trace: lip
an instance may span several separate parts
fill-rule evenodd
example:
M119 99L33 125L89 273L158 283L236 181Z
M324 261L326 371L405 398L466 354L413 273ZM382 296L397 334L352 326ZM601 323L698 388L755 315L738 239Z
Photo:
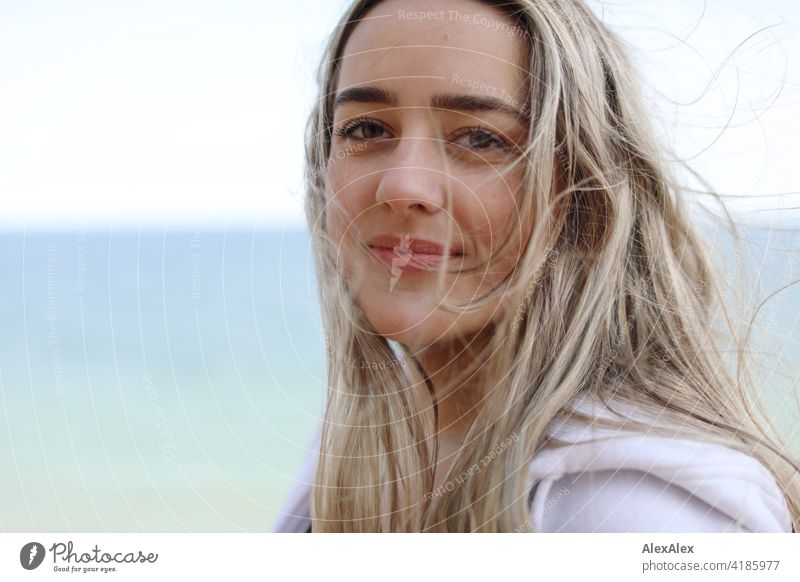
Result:
M369 246L375 248L395 249L399 246L401 251L408 249L413 253L436 255L443 255L444 251L444 245L431 240L418 237L412 237L408 235L402 237L394 234L381 234L371 238L368 242ZM450 256L459 256L463 254L462 248L458 245L454 243L450 245ZM406 239L405 243L401 245L404 239Z
M394 234L382 234L369 239L368 244L376 257L395 274L404 273L428 272L450 258L460 259L464 257L462 249L459 245L451 244L450 255L444 255L444 245L432 240L406 235L402 237Z

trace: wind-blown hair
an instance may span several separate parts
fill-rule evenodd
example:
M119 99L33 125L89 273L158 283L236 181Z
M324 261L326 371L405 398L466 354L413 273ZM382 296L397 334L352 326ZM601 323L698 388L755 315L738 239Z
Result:
M746 342L730 315L717 276L683 198L686 192L673 177L641 103L641 85L619 39L582 2L570 0L528 0L485 2L508 14L526 32L529 138L519 163L525 166L517 220L533 228L516 228L503 245L521 245L522 255L513 271L489 294L472 302L475 309L503 297L509 308L494 319L492 332L476 350L459 379L472 378L486 388L475 420L445 480L464 473L504 443L514 442L467 479L432 496L436 451L437 410L430 380L410 350L376 333L352 297L340 265L337 244L326 231L326 212L331 212L325 174L330 155L334 99L344 46L358 23L380 0L357 0L345 13L330 40L319 71L319 98L307 124L305 209L319 283L319 297L328 350L328 390L319 461L312 493L313 531L519 531L528 529L526 474L531 460L540 448L560 445L547 437L549 425L562 416L589 421L569 408L578 396L589 395L609 404L621 402L654 412L659 424L679 431L680 437L720 443L752 455L771 471L784 493L795 531L800 517L800 491L795 478L799 466L759 405L748 368ZM667 429L620 415L619 424L652 433ZM728 360L727 350L736 355L735 369Z

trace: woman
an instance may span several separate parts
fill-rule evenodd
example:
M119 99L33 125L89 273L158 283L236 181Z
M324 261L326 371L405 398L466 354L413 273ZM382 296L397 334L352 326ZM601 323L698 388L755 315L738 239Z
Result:
M328 342L328 401L322 428L276 530L312 531L791 531L798 524L797 464L745 395L746 378L728 372L711 320L720 289L638 100L638 84L618 40L581 2L564 0L477 1L359 0L350 7L332 37L320 74L321 95L308 125L306 210L320 284L319 295Z

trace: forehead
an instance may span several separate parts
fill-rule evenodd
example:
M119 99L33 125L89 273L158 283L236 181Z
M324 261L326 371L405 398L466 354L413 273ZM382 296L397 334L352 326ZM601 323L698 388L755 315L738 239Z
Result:
M524 56L527 50L527 34L510 16L495 8L473 0L416 1L402 0L388 0L371 9L355 27L343 51L338 86L343 87L374 83L395 84L397 88L420 88L427 84L434 85L438 82L457 83L468 88L502 89L512 94L521 91L527 75L524 64Z

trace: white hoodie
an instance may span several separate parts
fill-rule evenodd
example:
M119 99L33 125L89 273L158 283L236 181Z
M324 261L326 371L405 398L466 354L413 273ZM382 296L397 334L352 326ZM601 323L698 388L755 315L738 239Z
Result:
M542 450L532 460L528 474L531 530L536 532L792 532L791 519L782 493L771 474L753 457L722 445L567 422L555 423L548 434L571 445ZM273 528L274 532L306 532L310 525L310 495L320 438L318 430L297 480ZM613 418L605 407L587 399L577 401L576 408L600 417Z

